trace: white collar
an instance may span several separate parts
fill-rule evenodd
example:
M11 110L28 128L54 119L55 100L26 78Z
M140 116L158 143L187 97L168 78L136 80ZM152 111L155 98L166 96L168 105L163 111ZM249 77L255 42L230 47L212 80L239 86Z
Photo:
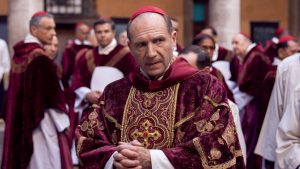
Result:
M246 56L256 45L256 43L253 43L247 47L246 52Z
M100 46L98 48L98 53L100 54L107 55L117 46L117 42L115 38L110 42L110 44L103 48Z
M219 46L216 42L215 44L215 47L213 55L211 60L214 61L216 61L218 58L218 54Z
M91 43L89 41L85 40L83 42L78 39L75 39L74 42L76 45L91 45Z
M162 79L167 71L169 69L172 62L170 62L168 66L164 72L163 75L155 79L156 80L162 80ZM140 67L140 71L147 79L151 80L150 76L141 68Z
M29 34L26 35L24 41L24 43L37 43L41 45L42 47L43 45L36 37L29 33Z
M275 57L274 58L272 65L274 65L278 66L280 64L281 60L279 58Z

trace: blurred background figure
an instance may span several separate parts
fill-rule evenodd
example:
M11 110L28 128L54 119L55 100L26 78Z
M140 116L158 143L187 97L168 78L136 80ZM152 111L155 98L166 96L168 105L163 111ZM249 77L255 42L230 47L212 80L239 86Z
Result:
M286 36L288 35L288 31L282 27L278 27L275 32L274 36L270 39L265 42L264 52L269 58L272 62L273 62L277 55L277 44L278 44L281 37Z
M49 55L52 60L55 60L56 56L57 58L58 48L58 40L57 36L54 36L52 40L52 43L50 44L46 44L44 47L46 51Z
M96 38L94 29L91 29L88 37L88 41L90 42L93 47L97 47L99 45Z
M89 41L88 42L88 38L90 33L90 27L86 24L82 22L80 22L76 24L75 31L75 39L69 41L66 48L65 49L62 56L62 64L63 74L62 81L66 90L69 86L71 81L71 77L74 70L75 62L75 58L79 51L83 49L90 49L93 47Z
M177 19L172 17L170 17L173 29L175 29L173 30L177 32L178 35L179 29L179 23ZM183 47L179 45L177 41L176 42L176 45L173 49L173 54L174 56L178 56L180 52L181 52ZM176 37L178 38L178 36ZM176 41L177 39L178 40L177 38Z
M261 169L261 158L254 153L254 151L258 138L263 121L265 113L262 109L262 97L263 81L268 71L270 70L271 62L268 58L263 52L260 47L251 41L249 35L243 33L239 33L234 36L232 43L233 51L236 56L234 59L236 60L234 68L231 73L235 75L232 80L236 82L236 86L233 90L234 96L241 113L242 127L246 143L247 149L247 168L250 169Z
M232 57L233 59L233 55L232 51L229 50L223 47L218 44L219 37L217 32L215 28L213 27L208 26L201 30L200 34L205 34L210 36L214 39L215 43L215 48L214 53L212 59L212 61L221 60L231 61Z
M117 40L118 44L125 46L125 47L128 46L128 41L129 41L127 36L127 32L128 31L124 30L123 31L119 33L118 38Z
M8 78L11 64L10 66L10 62L11 60L10 58L8 49L6 41L0 39L0 83L0 117L3 118L5 117L4 105L5 99L6 91L8 87Z
M215 49L216 44L215 41L212 36L205 34L200 34L198 35L193 39L192 43L193 45L197 45L199 46L208 53L208 55L210 58L211 61L213 58L213 56Z

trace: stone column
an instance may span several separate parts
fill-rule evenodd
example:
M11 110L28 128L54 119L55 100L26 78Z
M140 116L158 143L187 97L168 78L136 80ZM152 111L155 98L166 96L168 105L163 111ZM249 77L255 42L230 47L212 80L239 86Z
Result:
M229 49L231 49L231 43L233 36L239 32L240 32L240 0L209 0L209 25L213 27L217 30L219 37L219 44Z
M184 7L183 25L184 35L183 33L184 46L190 45L193 39L193 9L193 1L191 0L187 0L189 1L184 1Z
M298 40L300 40L300 24L299 22L300 18L300 14L299 7L300 3L299 0L289 0L288 8L289 10L289 29L288 29L290 34L296 37L298 37Z
M12 53L13 55L12 49L13 45L24 38L29 31L29 21L32 14L38 11L40 11L44 9L44 1L42 0L9 0L9 4L8 25L8 43L11 55Z

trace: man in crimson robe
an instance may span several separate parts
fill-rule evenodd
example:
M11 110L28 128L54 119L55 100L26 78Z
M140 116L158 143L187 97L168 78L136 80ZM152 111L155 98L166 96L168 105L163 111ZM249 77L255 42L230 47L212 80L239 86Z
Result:
M96 103L100 96L102 91L92 91L90 88L92 74L96 66L107 66L114 67L118 69L125 75L129 74L136 66L136 62L130 53L129 49L121 45L117 44L115 37L115 25L113 21L109 19L100 19L94 23L95 36L98 40L99 46L89 50L85 50L78 54L76 60L77 58L76 70L75 68L72 83L72 88L75 92L78 98L82 100L85 99L91 103Z
M55 35L55 23L52 15L42 11L34 14L30 21L30 32L23 41L17 43L14 47L15 53L13 57L10 75L10 84L8 91L6 124L5 129L3 159L1 168L6 169L12 169L16 168L21 169L52 168L62 168L67 169L72 168L67 138L64 132L68 127L70 123L67 114L65 114L66 110L64 95L60 87L57 75L57 67L45 50L43 46L47 44L51 44L52 40Z
M233 57L233 52L221 46L217 43L216 43L215 48L213 53L212 62L220 60L231 61ZM215 42L219 42L218 41L219 39L218 34L215 28L210 26L208 26L201 30L200 34L205 34L210 36L214 38Z
M129 40L129 47L139 66L136 70L124 78L107 86L98 103L88 108L82 121L76 131L77 151L83 168L138 168L196 168L244 168L242 154L237 136L236 130L227 100L225 89L217 79L192 67L182 58L174 59L172 47L176 44L176 33L173 29L170 20L164 11L156 7L146 6L136 11L131 17L127 27Z
M243 113L242 122L242 127L246 142L247 150L247 168L252 169L261 167L258 156L254 154L254 150L258 137L264 117L265 112L262 112L261 109L262 95L264 91L262 91L262 83L264 78L266 74L270 69L271 63L268 57L263 54L263 53L257 45L252 43L248 36L244 33L238 33L233 39L232 44L234 53L236 54L239 60L238 74L236 84L237 82L237 87L240 92L234 96L240 109Z
M83 49L90 49L93 47L91 43L88 40L89 35L90 31L90 27L86 24L82 22L80 22L76 24L75 30L75 34L76 38L72 40L68 41L67 47L65 49L62 56L62 62L63 74L62 81L66 90L70 85L71 81L71 77L73 73L75 64L75 58L79 51Z

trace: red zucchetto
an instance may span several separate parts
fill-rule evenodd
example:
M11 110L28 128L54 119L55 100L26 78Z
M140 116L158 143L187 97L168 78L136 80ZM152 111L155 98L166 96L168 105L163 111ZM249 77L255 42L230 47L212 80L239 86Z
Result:
M49 13L46 11L39 11L35 13L31 16L34 17L45 15Z
M279 39L279 43L284 43L290 41L294 41L297 39L295 37L287 35L284 36L283 36Z
M154 6L144 6L133 13L130 18L130 22L132 22L135 18L141 14L148 12L153 13L157 13L163 16L167 15L166 12L159 8Z
M246 38L250 40L250 36L246 33L242 32L238 33L240 34Z

